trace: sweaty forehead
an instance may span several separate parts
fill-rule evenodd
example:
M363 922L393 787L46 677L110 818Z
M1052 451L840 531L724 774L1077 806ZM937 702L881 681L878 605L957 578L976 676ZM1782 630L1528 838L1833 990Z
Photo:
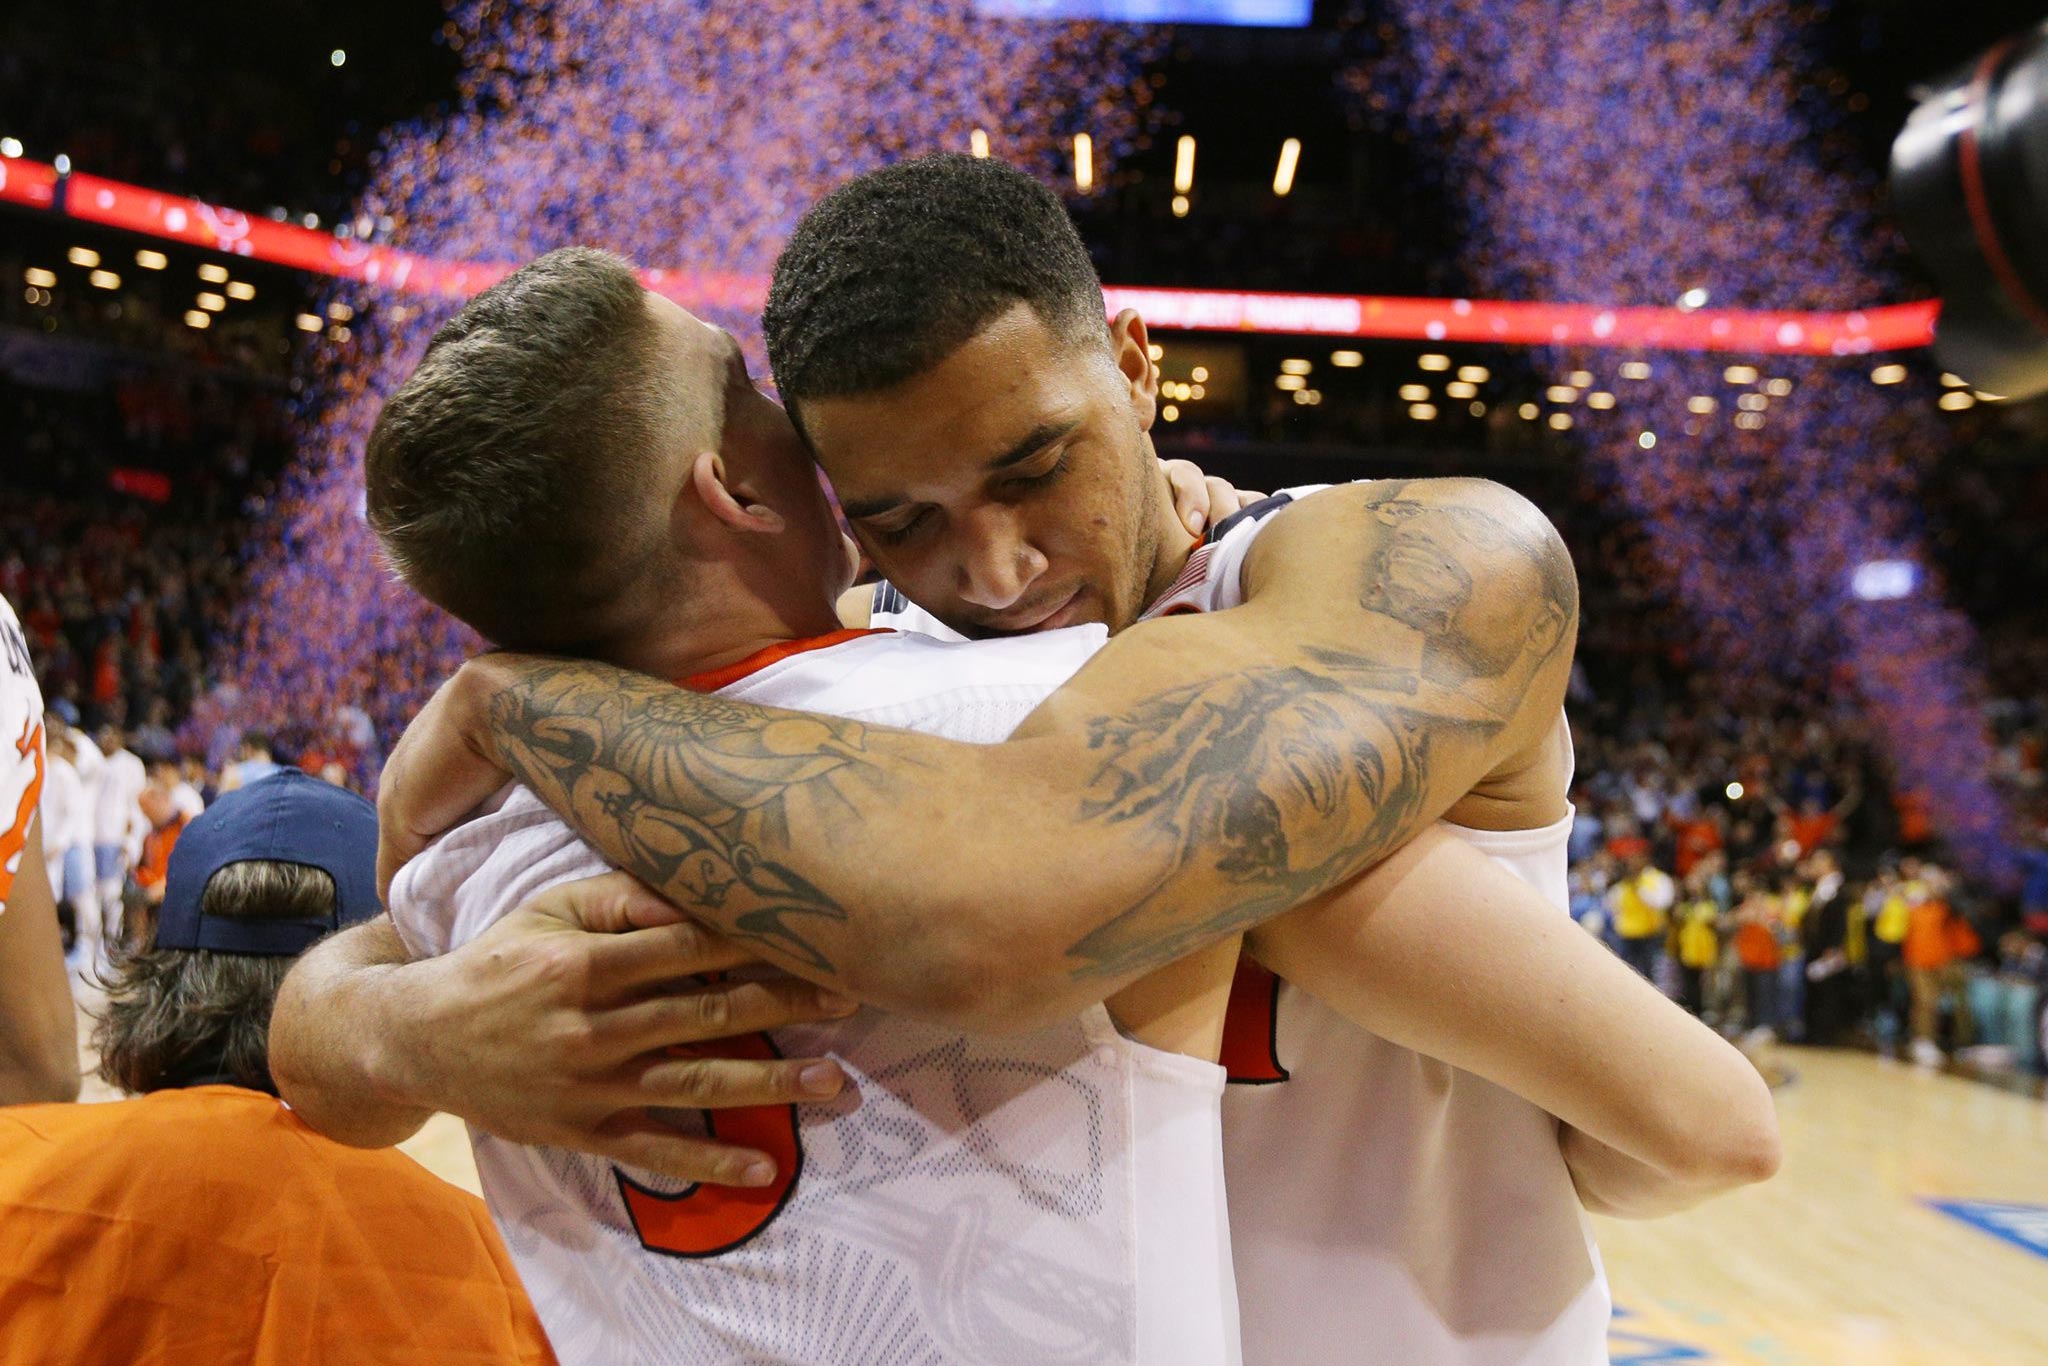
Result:
M1027 306L1019 304L926 372L894 386L868 393L804 400L803 425L814 451L853 516L878 504L941 498L976 486L1008 464L1018 463L1084 424L1101 377L1094 372L1100 358L1089 348L1058 336Z

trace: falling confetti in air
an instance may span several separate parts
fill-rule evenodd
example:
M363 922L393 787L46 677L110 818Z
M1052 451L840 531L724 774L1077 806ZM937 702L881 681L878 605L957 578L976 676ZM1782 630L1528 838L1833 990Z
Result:
M1473 289L1504 297L1630 304L1844 310L1907 295L1895 273L1898 245L1874 212L1878 175L1842 148L1842 112L1814 76L1809 40L1828 7L1805 0L1762 0L1733 9L1714 0L1613 0L1561 8L1531 0L1390 0L1375 9L1374 51L1350 73L1350 83L1376 115L1427 140L1447 200L1459 206L1463 267ZM1871 357L1761 360L1755 378L1731 384L1727 357L1652 355L1647 379L1621 373L1627 355L1556 349L1535 359L1559 375L1583 368L1624 401L1605 411L1579 405L1573 418L1598 477L1648 534L1659 585L1698 621L1697 664L1737 684L1761 672L1862 701L1874 736L1908 786L1920 788L1966 866L1996 877L2010 873L2003 811L1993 787L1974 631L1943 599L1921 536L1918 475L1943 447L1929 362L1913 357L1905 383L1873 385ZM1851 591L1858 567L1891 561L1921 567L1919 586L1896 600L1863 600Z
M936 150L968 150L974 129L986 130L993 154L1057 183L1074 133L1091 133L1099 172L1137 135L1151 92L1138 76L1161 31L1078 23L1004 22L978 17L968 0L817 0L807 5L737 5L708 0L554 0L547 4L462 4L443 33L464 57L461 95L448 115L389 135L356 222L365 234L388 217L377 239L432 257L516 265L563 244L592 244L676 273L673 294L740 337L758 364L757 287L804 208L846 178L891 161ZM341 316L305 363L298 414L305 436L257 546L238 637L218 665L228 687L197 718L201 729L220 723L332 726L336 709L360 706L386 742L476 640L389 579L362 518L361 449L382 400L404 376L453 307L352 284L333 297Z

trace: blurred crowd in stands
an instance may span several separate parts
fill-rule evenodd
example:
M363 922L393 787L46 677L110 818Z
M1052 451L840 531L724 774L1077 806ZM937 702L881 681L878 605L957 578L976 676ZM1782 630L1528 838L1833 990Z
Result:
M373 130L419 112L419 93L453 85L452 22L435 38L432 10L420 12L415 25L390 24L375 10L357 17L326 15L325 31L358 48L353 67L346 47L336 65L327 44L309 36L302 5L253 12L197 7L159 18L116 0L76 0L63 6L13 6L0 11L0 90L6 93L4 134L22 142L25 156L47 162L63 154L80 171L189 195L250 213L330 222L348 211L375 143ZM212 77L224 49L240 57L230 80Z
M1671 995L1726 1033L1820 1044L1872 1044L1930 1065L1952 1055L1990 1070L2048 1070L2048 771L2048 649L2038 557L2014 553L2048 506L2048 471L2037 461L1998 470L1996 484L1979 463L1945 471L1929 482L1930 512L1950 561L1950 590L1973 615L1989 657L1992 695L1985 719L1996 743L1996 783L2013 816L2024 879L2016 896L1997 892L1951 867L1925 798L1910 776L1891 772L1853 699L1819 697L1767 679L1738 690L1688 658L1686 626L1644 591L1641 539L1567 504L1556 511L1581 566L1585 623L1570 710L1577 753L1571 883L1574 916Z

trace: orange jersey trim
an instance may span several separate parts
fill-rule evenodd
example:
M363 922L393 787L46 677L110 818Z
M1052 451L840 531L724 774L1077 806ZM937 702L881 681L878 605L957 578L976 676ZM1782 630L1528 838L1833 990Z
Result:
M27 832L36 814L45 777L44 758L45 751L43 727L31 721L25 724L24 735L16 744L17 751L25 757L33 753L34 775L22 795L12 826L0 840L0 909L4 909L11 896L15 875L8 867L25 848Z
M891 628L843 628L826 634L778 642L727 666L678 678L675 682L681 687L698 692L717 692L781 660L806 652L832 647L860 637L891 632Z

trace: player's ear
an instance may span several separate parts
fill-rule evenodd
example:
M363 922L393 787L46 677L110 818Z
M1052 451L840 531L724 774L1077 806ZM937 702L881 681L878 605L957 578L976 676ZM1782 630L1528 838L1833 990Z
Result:
M782 515L764 504L749 501L745 490L732 488L724 461L717 452L706 450L694 457L690 473L691 487L699 502L717 519L737 531L768 534L780 533L786 525Z
M1120 312L1110 325L1109 340L1116 364L1127 385L1132 408L1138 418L1141 430L1150 431L1156 418L1160 371L1151 356L1149 334L1143 321L1135 311L1127 309Z

